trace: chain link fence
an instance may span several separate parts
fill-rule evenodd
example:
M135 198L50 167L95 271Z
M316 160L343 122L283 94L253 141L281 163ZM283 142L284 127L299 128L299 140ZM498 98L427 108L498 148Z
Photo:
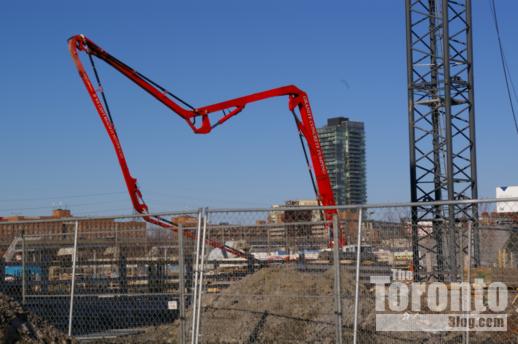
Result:
M71 337L97 342L248 343L391 343L421 342L466 343L515 343L518 337L518 200L478 201L478 221L458 220L454 223L412 222L411 214L415 204L371 205L330 208L290 206L261 209L204 209L160 215L175 222L174 231L148 224L139 216L108 218L73 218L39 221L0 223L0 232L4 239L0 275L2 292ZM474 313L480 298L487 309ZM442 323L454 331L432 327ZM441 308L441 294L447 298L446 306ZM455 298L460 295L461 307L456 307ZM481 313L485 318L485 327L480 324ZM495 290L499 292L496 300L491 299ZM505 317L505 328L498 322ZM487 308L492 302L500 307ZM437 204L446 209L449 203ZM495 323L487 327L488 318Z

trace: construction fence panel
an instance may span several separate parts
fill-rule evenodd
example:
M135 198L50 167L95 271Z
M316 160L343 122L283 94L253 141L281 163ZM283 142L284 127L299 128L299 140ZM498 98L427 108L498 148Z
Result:
M348 242L344 249L341 266L344 271L342 291L344 314L344 340L353 343L377 343L390 344L415 342L462 343L462 333L419 331L410 331L399 319L408 317L410 324L413 314L429 314L428 310L417 307L412 309L412 283L431 283L437 280L432 277L431 270L421 275L415 274L413 258L414 246L412 229L411 208L407 206L367 207L344 210L342 225L347 231ZM383 320L387 315L391 326L387 327ZM396 298L392 298L391 290L397 290ZM406 295L402 289L410 291ZM427 254L421 250L420 255Z
M208 245L205 252L203 293L201 303L200 335L199 340L204 343L218 342L227 343L335 343L336 327L333 259L327 250L329 243L329 222L322 220L321 209L306 210L290 209L273 209L264 210L236 211L208 211L206 237L209 242L219 242L243 253L233 254Z
M73 245L74 235L74 222L57 224L42 225L37 234L32 233L31 228L23 224L17 225L16 232L12 241L4 252L2 262L2 281L1 288L4 295L29 310L34 314L50 322L57 328L66 333L69 316L68 309L70 298L70 282L55 276L56 269L62 270L63 275L70 276L72 269L72 261L66 258L63 248L69 245Z
M11 243L3 249L3 257L0 271L2 275L1 289L3 294L22 305L29 311L45 320L63 333L79 337L100 337L143 332L138 329L172 323L178 317L179 297L178 236L171 229L151 225L139 217L121 218L94 218L73 220L30 222L11 226L16 232ZM198 223L198 212L163 215L185 225L187 231ZM186 240L186 251L189 252L189 240Z
M78 336L100 337L110 335L134 332L140 336L143 328L151 328L155 326L172 324L179 314L179 253L178 236L173 229L149 224L139 218L119 218L107 224L85 221L79 222L75 279L75 288L73 296L72 334ZM183 223L187 232L189 227L197 225L198 213L183 213L164 217L171 218L176 223Z
M518 201L501 201L481 204L478 208L479 215L478 222L472 228L472 236L478 235L480 243L479 261L464 261L464 280L470 280L473 285L478 285L480 289L486 291L486 297L490 297L490 291L503 287L507 290L506 307L502 310L494 313L504 313L507 317L507 331L495 332L491 339L503 343L517 342L518 338ZM485 312L491 312L490 308Z
M348 235L349 241L345 249L358 253L358 243L361 250L357 258L341 260L343 270L351 270L359 256L359 288L357 342L374 343L430 342L453 343L513 343L518 339L517 294L518 265L515 259L518 242L514 236L518 231L518 223L516 202L481 202L475 206L478 212L475 222L469 218L458 217L454 223L436 223L429 221L412 222L412 211L416 208L409 206L382 206L362 208L361 224L356 231L352 230ZM348 327L349 317L346 311L350 305L349 299L352 291L343 284L344 310L344 327ZM502 302L504 309L494 310L489 307L491 295L497 295L497 304ZM498 328L502 323L489 328L486 324L490 321L497 322L506 317L506 327ZM451 230L454 230L455 256L451 255ZM441 307L436 307L443 292L447 302ZM447 212L450 204L438 205L438 211ZM452 274L452 264L456 265L456 274ZM477 308L477 293L482 306ZM442 324L452 325L455 329L445 328ZM343 226L348 229L347 220L343 220ZM419 265L414 263L417 252ZM348 219L354 219L355 215L349 214ZM358 232L362 236L358 242ZM356 277L354 272L350 279ZM442 253L442 260L438 257ZM455 306L457 299L459 306Z

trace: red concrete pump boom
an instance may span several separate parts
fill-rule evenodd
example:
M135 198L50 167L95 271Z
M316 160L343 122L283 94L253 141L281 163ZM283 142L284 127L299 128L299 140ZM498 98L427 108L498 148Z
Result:
M314 188L321 206L334 206L335 202L318 135L307 94L293 85L281 87L201 107L195 107L180 98L114 57L83 35L77 35L70 38L68 42L68 47L80 76L84 83L94 105L113 144L132 203L135 210L142 214L149 214L148 206L144 201L136 179L130 173L102 87L99 76L92 57L102 60L125 76L184 119L195 134L208 134L216 127L242 111L247 104L275 97L284 96L289 97L289 108L293 115L300 135ZM94 87L79 57L79 51L86 52L91 63L98 88ZM176 225L163 217L153 216L145 216L146 221L163 227L175 229ZM220 248L242 257L244 253L215 241L208 241L209 245ZM315 183L312 172L302 138L306 140L311 158L311 163L316 179ZM326 220L331 220L332 216L336 213L336 209L324 209ZM222 112L218 120L213 121L210 115L218 112ZM342 235L341 245L346 244ZM300 119L296 114L295 109L300 113Z

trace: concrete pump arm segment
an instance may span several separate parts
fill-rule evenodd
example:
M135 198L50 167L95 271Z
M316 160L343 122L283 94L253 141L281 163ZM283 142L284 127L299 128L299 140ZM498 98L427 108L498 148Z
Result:
M141 214L149 214L149 209L143 198L136 179L131 175L106 99L93 58L93 56L103 61L126 77L185 120L195 134L208 134L216 127L242 111L248 104L275 97L287 96L289 100L289 108L292 113L299 131L315 192L321 205L326 206L336 206L329 177L307 94L295 86L291 85L264 91L210 105L199 107L195 107L111 55L83 35L75 35L68 40L68 47L74 63L107 132L115 150L134 209ZM91 63L97 85L97 90L92 83L79 56L80 51L86 53ZM147 222L166 228L176 229L176 225L163 217L151 216L144 216ZM243 252L210 240L209 245L220 248L239 256L245 256ZM330 221L337 211L331 207L324 210L326 220ZM302 137L306 141L311 159L310 165ZM216 112L221 113L218 120L212 121L215 116ZM345 239L342 232L340 244L345 244ZM296 115L296 109L301 116Z

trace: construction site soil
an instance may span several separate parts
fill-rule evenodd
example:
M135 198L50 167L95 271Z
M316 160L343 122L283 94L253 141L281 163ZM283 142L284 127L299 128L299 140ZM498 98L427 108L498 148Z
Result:
M292 268L280 267L262 269L244 278L218 294L207 294L203 296L200 342L205 343L335 343L336 322L334 299L334 271L330 270L323 273L305 272ZM419 332L376 332L375 324L374 291L361 287L360 292L358 343L463 343L463 334L458 332L435 333ZM137 335L94 341L97 343L178 343L179 333L179 320L172 324L143 329L141 333ZM347 272L341 271L343 331L344 342L352 342L352 335L354 307L354 280ZM517 343L518 339L517 334L509 331L504 333L487 332L470 335L471 343ZM187 324L191 323L192 314L190 309L186 314ZM191 326L186 324L186 337L190 338ZM514 317L508 321L516 325L518 319Z
M11 344L18 343L22 344L37 343L61 344L70 343L76 343L76 341L68 337L39 317L27 311L17 302L5 295L0 294L0 343Z

